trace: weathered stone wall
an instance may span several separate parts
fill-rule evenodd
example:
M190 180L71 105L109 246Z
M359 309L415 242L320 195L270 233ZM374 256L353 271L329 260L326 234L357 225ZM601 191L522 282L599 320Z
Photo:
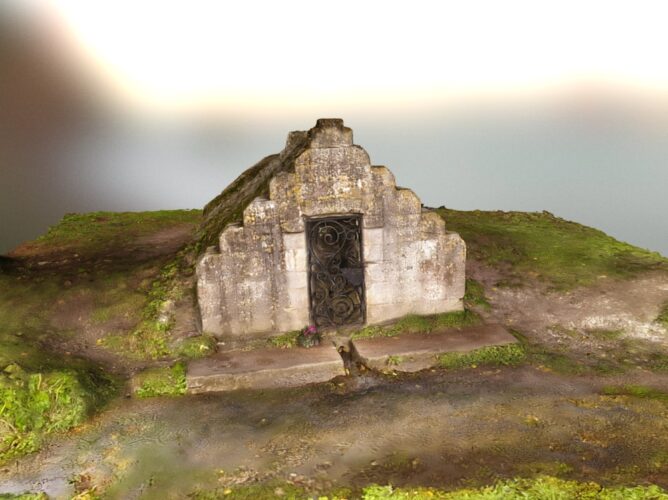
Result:
M430 314L461 309L464 292L465 244L458 234L445 231L445 222L436 213L423 210L419 199L411 190L396 188L393 174L384 167L371 166L367 152L352 143L352 132L339 120L319 120L317 126L308 132L309 142L294 159L294 168L278 171L269 182L269 198L257 197L243 210L243 224L229 224L220 235L219 252L211 248L198 262L198 295L204 331L219 335L244 335L259 336L298 329L309 323L307 255L304 217L361 213L363 222L362 239L365 273L367 324L378 323L411 313ZM304 133L289 136L286 150L290 150L295 136L303 141Z

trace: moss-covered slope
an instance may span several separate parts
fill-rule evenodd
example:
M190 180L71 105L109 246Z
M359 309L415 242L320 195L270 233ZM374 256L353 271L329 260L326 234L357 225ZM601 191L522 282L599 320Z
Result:
M598 230L557 217L548 212L459 211L440 207L437 212L445 219L447 229L458 232L466 242L469 256L493 266L502 267L513 275L518 283L529 276L541 279L555 288L562 289L591 284L603 276L618 278L630 277L642 272L656 270L668 270L668 259L655 252L651 252L617 240Z

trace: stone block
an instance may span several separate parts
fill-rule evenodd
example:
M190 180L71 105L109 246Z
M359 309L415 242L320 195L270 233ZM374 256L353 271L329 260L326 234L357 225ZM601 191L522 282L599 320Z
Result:
M289 272L307 272L307 255L305 249L300 249L298 250L286 250L284 253L285 269Z
M307 310L309 306L309 295L308 288L296 288L288 290L289 305L291 309L298 309Z
M306 250L306 239L304 234L305 233L302 232L293 234L285 233L283 235L283 245L286 250Z
M374 283L385 282L387 275L386 266L381 262L377 263L367 263L365 266L365 281L368 289L368 284ZM368 291L367 293L367 302L368 300Z
M308 283L307 272L301 272L297 271L291 272L289 271L285 273L286 281L286 285L288 290L297 289L305 289L308 287Z
M390 276L390 281L374 282L366 283L366 300L368 305L373 304L388 304L402 301L397 296L397 289L396 282L392 281Z

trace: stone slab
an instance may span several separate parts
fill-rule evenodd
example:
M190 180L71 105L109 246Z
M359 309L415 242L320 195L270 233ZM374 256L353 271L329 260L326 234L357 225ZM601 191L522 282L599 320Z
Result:
M487 346L505 345L517 342L517 339L502 326L497 324L490 324L453 330L441 333L401 335L394 337L364 339L356 340L355 345L360 355L366 358L370 367L382 370L391 369L410 372L423 370L435 365L438 355L448 352L467 352Z
M191 362L188 367L186 380L188 393L216 392L251 388L255 389L293 387L327 381L339 375L345 374L341 357L332 345L323 345L309 349L295 348L285 349L271 348L246 351L231 351L218 353L210 357Z
M292 387L328 381L337 376L345 374L342 360L332 344L325 343L320 346L309 349L294 348L288 349L267 348L248 351L231 351L218 353L213 356L194 361L189 364L187 375L187 389L189 393L228 391L239 389L258 389ZM518 341L500 325L483 325L439 333L406 335L356 340L355 345L359 353L366 358L371 367L381 370L418 371L435 365L439 354L450 352L466 352L487 346L511 344Z

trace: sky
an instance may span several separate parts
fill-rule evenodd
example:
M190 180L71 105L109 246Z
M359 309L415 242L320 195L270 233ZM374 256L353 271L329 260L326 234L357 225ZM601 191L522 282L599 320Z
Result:
M664 26L668 5L660 1L583 1L353 2L272 2L5 0L0 15L6 34L0 53L0 183L0 254L38 235L67 212L201 207L245 169L263 157L281 149L289 130L309 129L318 117L341 117L354 130L355 142L367 149L374 164L385 164L395 173L399 184L413 189L427 205L466 209L542 210L601 229L622 240L668 255L668 199L668 64L664 64L668 33Z

